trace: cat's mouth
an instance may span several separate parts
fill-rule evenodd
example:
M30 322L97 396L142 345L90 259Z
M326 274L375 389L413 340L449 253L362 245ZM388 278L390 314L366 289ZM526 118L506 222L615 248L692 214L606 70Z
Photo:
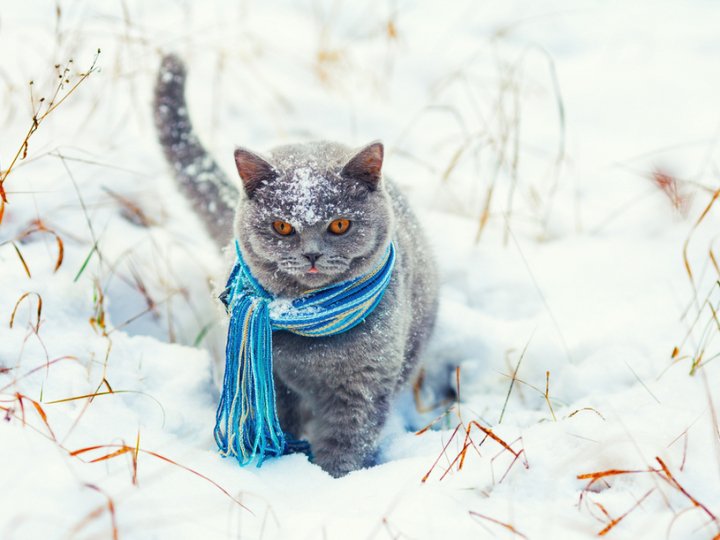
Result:
M342 275L336 271L338 270L323 267L323 265L317 265L313 264L300 271L295 273L295 279L300 283L308 287L319 287L327 285L337 280L339 275Z
M340 277L344 276L347 271L347 266L336 263L335 264L311 263L305 262L305 264L286 264L280 265L280 269L303 285L311 287L318 287L326 285L335 281Z

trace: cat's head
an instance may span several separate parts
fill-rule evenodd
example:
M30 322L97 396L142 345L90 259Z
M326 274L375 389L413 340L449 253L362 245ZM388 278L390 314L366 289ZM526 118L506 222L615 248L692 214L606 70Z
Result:
M245 193L240 201L235 223L235 236L239 241L244 258L261 284L272 293L285 296L296 296L309 289L326 286L362 275L377 264L389 243L394 225L390 200L382 182L383 145L376 141L356 153L337 143L319 142L278 147L266 158L242 148L235 150L235 160Z

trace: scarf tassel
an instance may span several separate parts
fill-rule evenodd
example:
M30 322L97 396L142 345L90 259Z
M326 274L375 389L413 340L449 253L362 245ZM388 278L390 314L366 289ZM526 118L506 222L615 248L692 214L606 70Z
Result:
M285 454L287 443L278 418L275 404L274 383L271 363L264 360L271 354L271 340L272 332L269 320L267 300L245 297L233 306L226 348L226 363L222 394L216 417L215 439L222 455L235 457L243 467L258 457L257 467L261 466L265 457L276 457ZM254 339L246 339L250 334Z

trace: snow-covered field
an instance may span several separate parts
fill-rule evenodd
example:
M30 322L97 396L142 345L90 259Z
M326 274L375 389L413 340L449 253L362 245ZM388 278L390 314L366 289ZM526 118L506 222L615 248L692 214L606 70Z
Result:
M441 2L243 1L38 0L0 5L0 169L8 169L19 149L20 157L1 184L7 199L0 229L0 485L0 538L331 538L590 538L604 531L612 538L712 539L720 536L720 360L720 322L713 312L720 307L720 202L710 205L720 186L720 10L710 1ZM382 442L382 465L335 480L298 454L244 469L218 456L212 438L224 320L212 294L228 269L175 187L155 141L149 102L160 54L171 50L185 57L190 69L188 99L196 127L222 166L232 173L234 144L262 150L284 142L325 138L357 145L381 138L388 148L385 169L411 198L432 241L442 273L441 319L428 354L428 373L417 408L410 390L398 400ZM455 383L459 382L459 404L431 402L433 384ZM40 121L23 149L34 112ZM449 410L430 430L415 433ZM604 478L578 475L616 471Z

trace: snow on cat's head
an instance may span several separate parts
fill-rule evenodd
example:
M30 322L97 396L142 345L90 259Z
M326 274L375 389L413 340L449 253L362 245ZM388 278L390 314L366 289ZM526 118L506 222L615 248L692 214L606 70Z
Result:
M382 256L392 234L392 212L389 199L382 182L383 146L375 142L356 153L337 143L318 142L278 147L272 150L268 159L244 149L236 149L235 158L246 196L239 203L235 223L235 233L245 259L261 284L275 294L296 295L310 288L320 287L357 277L373 267Z

